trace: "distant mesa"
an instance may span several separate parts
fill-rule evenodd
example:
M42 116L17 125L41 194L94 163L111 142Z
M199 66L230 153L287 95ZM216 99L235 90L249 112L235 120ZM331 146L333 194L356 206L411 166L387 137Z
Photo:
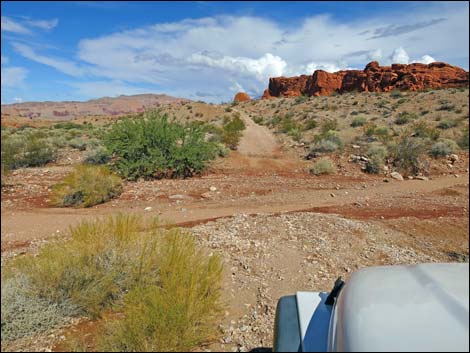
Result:
M247 93L243 92L238 92L235 96L233 100L233 101L238 103L239 102L250 101L251 99L249 95Z
M414 91L429 89L469 87L469 73L463 69L443 62L436 62L428 64L415 63L407 65L403 64L393 64L389 66L379 66L378 62L372 61L362 70L345 70L332 73L317 69L311 76L307 75L292 77L277 77L269 79L269 87L264 92L262 98L267 99L275 97L318 96L328 96L334 93L359 92L388 92L393 90Z

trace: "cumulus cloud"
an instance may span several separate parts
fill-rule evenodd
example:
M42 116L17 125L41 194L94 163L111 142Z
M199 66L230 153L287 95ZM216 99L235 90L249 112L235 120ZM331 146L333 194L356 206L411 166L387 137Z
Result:
M317 15L303 18L294 23L287 24L255 16L220 16L184 19L180 21L154 24L91 38L84 38L78 44L78 50L73 59L58 58L47 54L43 49L40 54L29 46L15 44L15 50L26 58L49 66L69 75L90 77L91 82L76 87L83 93L95 92L101 96L99 88L117 93L120 88L127 93L140 90L140 87L150 87L156 91L184 97L203 97L208 101L226 101L232 98L234 90L243 90L254 96L260 95L267 86L269 77L311 74L318 68L330 72L353 68L362 69L369 61L376 60L382 65L388 65L393 62L402 63L435 61L433 57L468 68L468 11L462 11L462 5L433 4L414 12L400 14L392 13L340 22L329 15Z
M25 68L19 67L1 67L1 85L2 89L9 87L17 87L23 84L28 72Z
M426 54L424 55L419 59L414 60L410 61L410 57L406 51L403 47L397 47L393 52L390 58L392 63L406 64L413 63L420 63L427 64L437 61L431 56Z
M409 57L407 53L403 47L399 47L394 50L391 56L391 59L392 63L404 64L408 64L409 62Z

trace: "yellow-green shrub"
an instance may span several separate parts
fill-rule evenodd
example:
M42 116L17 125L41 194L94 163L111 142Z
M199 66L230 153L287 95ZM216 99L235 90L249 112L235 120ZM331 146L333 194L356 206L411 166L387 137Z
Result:
M66 176L62 182L53 187L51 202L54 206L65 207L71 206L78 207L88 207L108 201L108 200L121 194L122 190L122 182L120 178L112 173L106 168L101 166L83 165L78 165L70 174Z
M99 318L106 308L112 308L115 313L121 313L105 323L103 331L98 331L96 340L104 351L164 351L189 350L217 336L218 317L221 311L220 297L222 265L218 256L208 256L196 243L194 237L178 228L164 229L155 220L144 223L139 217L119 215L94 222L84 222L70 230L71 239L47 244L36 257L28 256L14 260L9 265L10 279L12 275L25 274L30 284L30 293L35 298L58 304L71 303L79 316L85 314L95 318Z

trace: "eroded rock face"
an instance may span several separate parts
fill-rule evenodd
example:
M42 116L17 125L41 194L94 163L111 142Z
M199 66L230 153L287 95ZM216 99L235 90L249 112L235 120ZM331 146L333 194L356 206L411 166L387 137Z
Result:
M237 102L242 102L251 100L250 96L247 93L243 92L238 92L235 96L233 100L233 101L239 103Z
M465 87L469 86L469 72L457 67L441 62L436 62L429 64L416 63L407 65L403 64L393 64L389 66L380 66L378 62L374 61L366 65L365 70L345 70L332 73L317 69L311 76L303 75L296 77L284 77L270 78L269 87L264 93L262 98L283 97L293 97L302 95L313 96L328 96L335 92L342 93L355 91L362 92L388 92L396 89L414 91L426 89Z

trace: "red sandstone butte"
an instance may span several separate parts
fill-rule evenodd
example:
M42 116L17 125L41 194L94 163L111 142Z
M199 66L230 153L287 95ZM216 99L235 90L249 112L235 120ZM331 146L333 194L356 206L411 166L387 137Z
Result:
M363 92L388 92L392 90L403 90L416 91L426 89L469 87L469 73L461 68L441 62L436 62L428 64L415 63L407 65L403 64L393 64L389 66L379 66L378 62L372 61L362 70L345 70L332 73L317 69L311 76L305 75L294 77L278 77L269 79L269 87L264 93L262 98L306 96L328 96L335 92L342 93L354 91Z
M243 92L238 92L235 96L233 100L233 101L238 103L239 102L250 101L251 99L249 95Z

